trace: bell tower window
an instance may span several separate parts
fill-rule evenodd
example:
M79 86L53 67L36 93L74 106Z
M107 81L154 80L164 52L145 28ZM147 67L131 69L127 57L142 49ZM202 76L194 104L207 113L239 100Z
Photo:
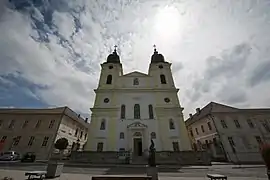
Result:
M166 84L166 80L165 75L161 74L160 77L161 84Z
M106 84L112 84L112 75L108 75L107 77Z
M173 130L174 128L175 130L175 126L174 123L172 119L170 119L169 122L169 129Z
M103 119L100 126L100 130L105 130L105 125L106 127L105 123L105 119Z

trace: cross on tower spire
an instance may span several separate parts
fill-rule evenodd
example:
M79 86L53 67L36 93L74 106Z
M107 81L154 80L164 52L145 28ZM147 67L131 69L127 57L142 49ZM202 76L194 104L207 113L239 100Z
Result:
M155 43L153 46L154 48L154 53L157 52Z
M114 48L114 52L118 51L117 50L117 45L115 45Z

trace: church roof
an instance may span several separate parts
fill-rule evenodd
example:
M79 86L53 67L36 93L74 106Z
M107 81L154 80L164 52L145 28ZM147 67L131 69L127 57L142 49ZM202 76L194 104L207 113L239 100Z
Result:
M154 52L154 53L151 57L151 63L156 63L165 62L165 59L163 55L159 53L158 52L155 47Z

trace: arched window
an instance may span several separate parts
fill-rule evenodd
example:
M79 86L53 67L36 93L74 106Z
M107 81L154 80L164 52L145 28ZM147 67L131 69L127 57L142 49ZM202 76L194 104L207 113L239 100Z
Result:
M103 119L100 126L100 130L105 130L105 124L106 126L105 122L105 119Z
M124 139L124 133L122 132L120 132L120 139Z
M138 78L134 78L133 83L133 85L139 85L139 79Z
M121 119L125 119L125 105L121 105Z
M152 105L148 105L149 115L149 119L154 119L153 112L153 106Z
M106 84L112 84L112 75L108 75L107 77Z
M134 119L140 119L140 105L139 104L135 104L134 107Z
M175 127L174 123L172 119L170 119L169 122L169 128L171 129L175 129Z
M165 75L161 74L160 77L161 84L166 84L166 80Z
M151 135L151 139L156 139L156 133L155 132L151 132L150 137Z

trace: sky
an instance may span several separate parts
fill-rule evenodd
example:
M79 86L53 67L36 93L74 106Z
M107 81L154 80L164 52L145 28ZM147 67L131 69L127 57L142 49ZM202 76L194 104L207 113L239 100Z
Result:
M171 62L174 80L176 85L180 90L178 95L186 119L198 107L202 107L212 101L242 108L262 107L269 108L270 102L270 0L240 0L236 1L210 0L206 1L192 0L96 0L56 0L0 0L0 107L30 107L38 108L47 107L68 106L88 118L95 96L93 89L97 88L100 71L100 65L112 51L114 45L118 45L118 50L125 73L136 71L147 73L148 67L153 50L153 45L157 45L157 50L164 55L166 61Z

